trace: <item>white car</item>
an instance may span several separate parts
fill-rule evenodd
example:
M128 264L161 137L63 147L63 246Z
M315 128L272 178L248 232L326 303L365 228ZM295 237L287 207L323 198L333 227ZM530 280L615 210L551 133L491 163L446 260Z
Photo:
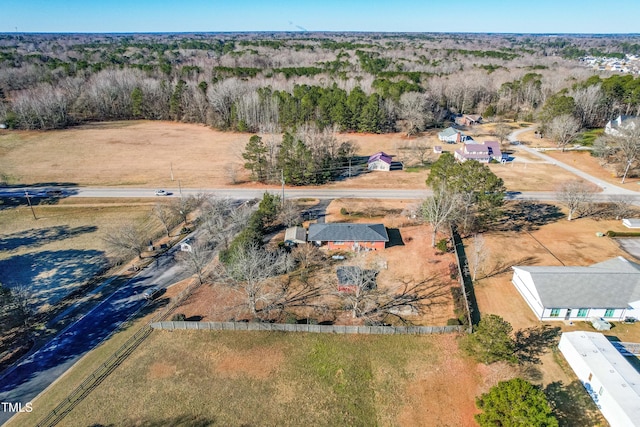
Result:
M155 193L156 196L168 196L169 194L166 190L158 189L160 190L156 190Z

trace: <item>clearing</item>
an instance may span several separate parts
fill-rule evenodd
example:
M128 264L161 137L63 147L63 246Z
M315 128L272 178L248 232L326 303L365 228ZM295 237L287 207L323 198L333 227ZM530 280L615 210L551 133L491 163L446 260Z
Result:
M209 188L232 186L227 167L232 165L239 170L238 180L241 185L262 188L257 184L247 182L248 174L243 168L242 152L251 134L217 131L201 125L153 121L116 122L94 123L63 130L45 132L0 130L0 168L6 181L11 184L30 184L63 183L87 186L137 186L157 188L175 187L178 179L182 186L192 188ZM379 151L406 158L409 165L416 160L411 151L402 148L418 145L442 145L444 150L453 151L462 144L444 144L437 140L437 130L431 130L417 137L407 138L402 134L340 134L339 141L353 141L359 146L358 155L367 156ZM515 191L554 190L558 183L567 179L566 173L551 165L539 162L522 165L516 160L515 166L491 165L494 172L503 178L508 188ZM369 173L328 185L337 188L393 188L424 189L428 171L424 169L412 172L404 171ZM490 135L491 125L480 125L469 131L477 141L496 140ZM430 149L424 158L436 160Z

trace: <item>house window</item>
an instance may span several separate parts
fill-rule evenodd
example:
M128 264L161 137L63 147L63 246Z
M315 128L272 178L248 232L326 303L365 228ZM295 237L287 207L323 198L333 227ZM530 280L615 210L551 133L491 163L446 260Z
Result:
M589 309L587 308L580 308L578 311L577 317L586 317L588 313Z
M615 309L606 309L604 316L605 317L613 317L614 315Z
M337 246L343 245L346 244L342 241L334 241L333 244Z
M556 308L552 309L551 310L550 316L553 317L558 317L560 314L560 309Z

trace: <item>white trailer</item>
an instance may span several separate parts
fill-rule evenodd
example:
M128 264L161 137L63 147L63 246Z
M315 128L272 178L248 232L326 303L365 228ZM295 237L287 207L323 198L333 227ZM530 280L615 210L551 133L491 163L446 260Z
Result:
M578 331L563 333L558 347L604 416L612 427L640 427L640 375L602 333Z

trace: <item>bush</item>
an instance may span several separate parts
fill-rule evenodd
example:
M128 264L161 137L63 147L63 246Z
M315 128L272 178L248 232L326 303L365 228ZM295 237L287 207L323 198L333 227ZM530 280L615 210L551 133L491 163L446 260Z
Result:
M444 253L448 252L449 249L448 244L448 239L440 239L436 244L436 249L442 253Z
M461 325L462 324L459 319L453 318L451 318L447 320L447 326Z
M186 315L182 313L177 313L172 316L171 321L185 321L186 319Z
M343 206L340 210L340 214L344 216L348 216L349 214L348 210L344 207Z
M610 230L605 233L609 237L640 237L640 232L618 232Z

